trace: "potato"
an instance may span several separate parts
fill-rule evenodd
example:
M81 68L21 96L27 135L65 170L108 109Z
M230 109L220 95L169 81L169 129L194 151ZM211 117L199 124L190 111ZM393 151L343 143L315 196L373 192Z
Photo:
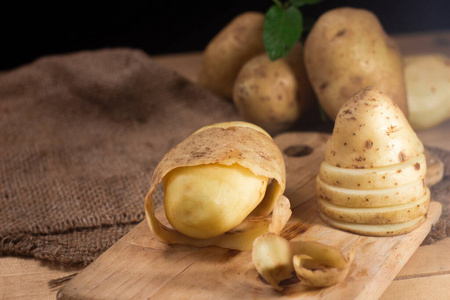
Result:
M185 244L198 247L213 246L242 250L251 249L253 241L256 237L268 232L280 232L290 217L290 207L289 200L283 196L286 178L283 156L279 149L267 132L253 124L242 122L228 122L215 124L201 128L168 152L154 170L150 189L145 200L145 212L151 230L157 239L170 244ZM164 225L156 218L153 200L153 193L162 180L164 189L164 206L167 219L173 228Z
M331 165L324 160L321 164L319 174L319 179L329 185L337 187L345 187L346 189L361 190L372 190L389 188L393 186L400 186L417 180L424 181L427 169L425 157L423 154L405 162L400 166L395 164L390 166L376 168L362 169L355 169L339 168Z
M391 224L402 223L410 221L426 214L427 213L430 200L430 192L427 187L425 195L415 201L403 204L372 208L354 208L335 205L321 198L318 201L320 211L325 215L333 219L349 223L366 224Z
M409 120L413 129L425 129L433 127L450 118L450 58L442 54L428 54L420 55L408 56L404 58L404 69L407 92L407 97L409 109Z
M424 147L402 112L396 104L386 95L374 87L367 87L360 91L344 104L338 114L331 138L328 141L324 159L331 165L342 168L359 169L383 167L400 163L415 158L424 152Z
M398 104L405 115L408 113L406 97L406 90L404 80L402 58L395 42L387 36L377 18L372 12L364 9L358 9L345 7L331 10L323 14L314 25L305 42L305 63L308 75L317 97L326 114L334 121L340 108L351 96L366 86L375 86Z
M267 54L262 54L255 57L248 61L242 68L235 82L233 96L233 100L240 114L245 120L256 124L273 134L287 129L299 119L301 115L313 101L314 97L312 89L307 77L302 58L303 55L301 43L297 43L286 57L273 61L270 60Z
M418 227L424 222L426 218L425 216L421 216L416 219L402 223L392 224L381 224L377 225L363 224L358 224L346 222L339 221L328 217L322 213L320 213L320 217L323 221L329 225L339 229L351 232L362 235L383 237L388 236L393 236L405 234L412 231Z
M211 40L207 46L204 52L197 80L199 84L219 95L231 99L234 82L242 66L251 58L265 51L262 34L264 21L264 14L257 12L246 12L236 17Z
M325 151L325 160L322 164L316 180L316 190L321 219L326 223L337 228L356 233L378 236L389 236L406 233L420 225L428 211L430 199L430 192L425 183L426 163L423 145L416 135L398 106L388 97L375 88L367 87L358 92L343 105L337 115L333 132L327 143Z
M317 194L320 198L328 201L333 204L341 206L357 208L361 208L384 207L408 203L417 200L426 194L426 187L422 178L402 185L389 188L381 189L364 190L335 187L327 184L317 178L316 182Z

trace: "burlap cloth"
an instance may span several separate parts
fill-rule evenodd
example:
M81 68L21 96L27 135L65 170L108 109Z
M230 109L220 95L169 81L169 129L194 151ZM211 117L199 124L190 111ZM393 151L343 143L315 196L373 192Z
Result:
M216 122L240 119L231 103L215 96L171 71L162 68L141 51L126 49L106 49L43 58L23 67L0 74L0 255L30 256L59 263L87 265L144 218L143 199L149 187L153 169L166 152L198 128ZM432 189L444 195L436 200L449 203L450 156L448 152L436 150L448 167L445 180ZM444 209L445 219L429 242L450 234L448 224L450 219L449 204Z

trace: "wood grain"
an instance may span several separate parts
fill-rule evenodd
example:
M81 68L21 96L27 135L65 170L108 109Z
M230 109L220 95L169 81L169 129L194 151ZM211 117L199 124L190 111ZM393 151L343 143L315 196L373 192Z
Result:
M282 235L289 239L313 240L338 247L346 254L355 249L356 254L349 273L345 281L335 286L324 289L311 289L294 281L284 285L284 291L280 294L276 292L260 278L252 264L250 251L241 252L213 247L199 249L180 245L171 246L161 243L153 238L147 225L144 221L66 285L58 294L58 299L135 299L139 298L166 299L228 299L245 298L336 299L348 298L361 299L378 299L418 247L429 231L432 223L438 219L441 209L440 204L433 201L426 222L417 229L407 235L380 238L361 236L337 230L324 224L318 216L313 181L318 171L318 167L324 156L324 146L328 135L315 133L288 133L280 136L275 139L281 150L290 154L285 156L288 182L286 193L292 201L293 214ZM160 218L163 211L159 211Z

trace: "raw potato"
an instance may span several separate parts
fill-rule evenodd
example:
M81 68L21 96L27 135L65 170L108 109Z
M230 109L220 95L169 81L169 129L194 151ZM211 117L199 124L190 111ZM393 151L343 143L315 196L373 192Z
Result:
M377 89L368 87L361 90L345 103L339 112L332 135L327 144L325 155L325 161L332 165L340 168L361 169L383 167L397 164L415 158L424 152L424 147L398 106L388 97Z
M442 54L428 54L422 55L408 56L404 58L404 69L409 110L409 120L413 129L425 129L433 127L450 118L450 58Z
M256 237L268 232L278 233L283 228L291 213L289 200L283 196L286 178L284 162L281 152L270 136L260 128L245 122L228 122L207 126L197 131L167 153L155 169L150 189L145 200L145 210L148 223L155 237L168 244L185 244L199 247L214 246L242 250L251 249L253 241ZM174 229L165 226L156 218L153 201L153 194L157 186L162 180L165 190L165 200L166 216Z
M235 82L233 96L233 100L241 116L246 120L262 127L271 133L277 133L288 128L299 119L302 114L312 102L314 98L312 88L309 82L303 62L303 50L301 44L297 43L286 57L273 61L270 60L267 54L262 54L255 57L248 61L242 68Z
M350 252L348 259L337 249L331 246L312 241L289 241L278 235L271 233L267 233L255 239L252 252L252 260L259 274L277 291L281 291L284 289L280 286L280 282L291 277L295 273L300 280L301 284L317 287L326 287L331 286L343 281L347 275L354 256L354 251Z
M316 184L317 194L320 198L328 201L333 204L341 206L357 208L381 207L404 204L417 200L426 194L426 187L423 180L419 179L402 185L383 189L364 190L338 187L326 184L320 178L316 178Z
M402 59L397 46L395 42L387 36L376 16L368 10L344 7L331 10L323 14L314 25L305 42L305 63L309 78L320 103L327 115L334 121L340 108L351 96L366 86L375 86L397 103L405 115L408 113Z
M337 220L350 223L363 224L394 224L407 222L420 217L426 214L428 210L430 199L430 192L427 187L425 195L415 201L403 204L372 208L358 208L338 206L320 198L318 200L319 208L322 213L331 218Z
M366 87L357 93L342 106L338 113L332 135L327 142L325 153L325 160L322 164L316 180L316 190L321 219L326 223L337 228L356 233L377 236L390 236L406 233L416 228L421 224L428 211L430 199L430 192L425 183L426 163L423 144L419 140L403 114L396 104L376 88Z
M324 161L321 163L319 175L320 180L329 185L337 187L346 187L347 189L362 190L372 190L383 189L392 187L392 181L395 186L400 186L416 180L424 180L427 172L425 156L422 154L416 158L406 161L400 169L398 165L393 165L384 167L365 169L353 169L339 168L331 165Z
M264 14L257 12L247 12L238 16L234 19L213 38L207 46L204 52L197 80L199 84L219 95L231 99L234 82L242 66L251 58L265 51L262 34L264 19Z

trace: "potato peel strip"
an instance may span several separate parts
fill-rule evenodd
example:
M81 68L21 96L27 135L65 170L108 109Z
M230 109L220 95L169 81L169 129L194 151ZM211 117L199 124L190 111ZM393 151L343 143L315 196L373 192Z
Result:
M280 150L269 136L250 127L239 126L237 121L237 125L226 128L212 127L198 131L170 150L156 167L153 175L150 189L145 199L145 211L147 220L151 230L156 238L163 242L170 244L183 244L197 247L216 246L239 250L248 250L252 248L253 241L256 237L268 232L270 226L272 231L281 231L291 213L289 200L282 195L284 191L286 178L284 161ZM264 176L273 179L263 200L247 218L237 227L216 237L204 239L197 239L186 236L171 228L164 226L156 217L153 196L154 191L165 175L175 168L209 164L217 163L228 166L238 164L248 169L256 175Z
M300 284L317 287L326 287L331 286L343 281L347 275L355 252L351 252L347 258L336 248L316 242L310 241L299 241L291 242L273 233L268 233L257 238L253 245L252 260L259 274L277 291L281 291L282 287L278 284L283 280L290 278L294 272L300 280Z

